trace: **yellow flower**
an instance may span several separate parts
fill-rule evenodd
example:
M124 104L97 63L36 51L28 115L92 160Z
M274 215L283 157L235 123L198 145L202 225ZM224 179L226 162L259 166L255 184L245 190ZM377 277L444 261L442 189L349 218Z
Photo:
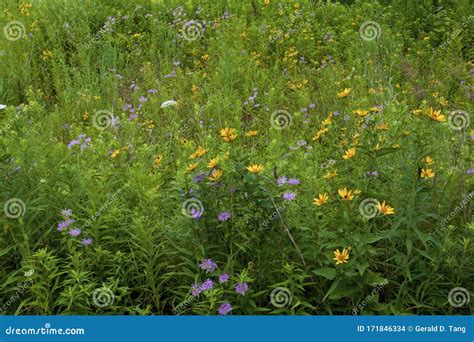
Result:
M349 259L349 251L351 250L350 246L349 248L346 249L345 247L342 252L342 254L337 248L334 252L335 257L332 259L336 261L336 265L338 264L347 263Z
M351 88L345 88L344 90L339 93L338 92L336 97L339 99L339 98L343 98L347 97L350 93L351 92Z
M346 160L351 158L355 156L356 152L356 148L354 147L352 148L351 148L345 151L345 155L344 153L343 158L344 159Z
M319 129L314 136L313 135L312 141L316 141L320 139L322 135L324 135L328 130L328 128L321 128L323 129Z
M113 158L117 157L120 153L120 149L116 149L118 150L114 150L111 155L112 159Z
M246 168L250 173L254 174L258 174L262 172L264 168L262 164L254 164L252 165L251 165Z
M189 158L189 159L193 159L198 158L204 155L209 151L200 146L199 145L197 149Z
M42 59L46 61L46 60L54 58L53 57L53 52L49 50L43 50L42 53Z
M190 172L194 170L198 167L198 163L196 162L194 163L192 163L187 166L186 171L186 172Z
M322 177L325 179L331 179L336 177L337 175L337 170L333 172L328 172Z
M223 140L227 142L230 142L236 139L238 136L236 133L236 129L232 128L224 128L220 130L220 135Z
M354 197L354 193L346 188L342 188L338 190L338 192L340 196L343 200L348 201L352 200Z
M257 130L250 130L252 131L249 131L244 135L248 137L253 137L257 135L259 131Z
M431 169L427 168L428 169L422 169L421 172L421 177L424 178L431 178L435 176L435 172Z
M314 198L313 200L313 204L319 206L320 206L328 201L329 197L327 193L322 193L324 194L319 194L318 198Z
M353 113L359 115L357 116L363 117L367 115L368 113L368 111L367 110L357 109L358 110L354 110Z
M264 0L264 5L268 6L270 4L270 0Z
M208 168L212 169L216 167L218 163L218 158L215 158L211 159L207 165Z
M378 210L384 215L391 215L395 213L395 209L389 205L384 201L382 203L378 203L377 206Z
M375 106L373 108L372 106L369 110L372 112L375 112L376 113L381 111L382 109L379 107Z
M162 160L162 155L161 154L157 155L157 156L154 161L154 166L157 167L159 166Z
M443 115L442 115L440 110L435 110L434 108L430 107L427 114L431 119L435 121L442 122L446 121L446 117Z
M421 114L422 112L422 110L420 109L416 109L412 110L412 113L417 116Z
M376 125L376 127L375 128L379 130L388 130L389 126L387 123L383 123Z
M354 195L359 195L363 192L359 189L355 189L353 192Z
M434 164L434 160L429 156L428 156L424 158L423 157L423 161L428 165L430 165Z
M328 116L327 118L322 121L321 125L323 126L327 126L331 125L332 121L332 120L331 116Z
M221 178L221 177L223 173L221 170L215 169L211 172L210 178L209 176L209 180L214 181L216 181Z
M83 120L86 121L87 121L89 117L89 113L86 111L85 111L82 116Z

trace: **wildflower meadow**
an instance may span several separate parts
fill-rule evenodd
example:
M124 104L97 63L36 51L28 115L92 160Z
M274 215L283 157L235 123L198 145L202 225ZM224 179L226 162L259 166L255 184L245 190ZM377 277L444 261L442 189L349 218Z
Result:
M12 315L472 315L474 283L474 205L474 129L472 119L474 104L474 6L470 0L375 1L245 0L81 0L2 0L0 7L0 314Z

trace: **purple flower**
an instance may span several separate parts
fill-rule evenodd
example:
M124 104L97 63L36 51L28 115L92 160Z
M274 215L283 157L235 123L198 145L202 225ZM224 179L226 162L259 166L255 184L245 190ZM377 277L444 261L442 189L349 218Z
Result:
M472 169L470 169L466 171L466 174L469 175L474 174L474 168Z
M295 178L290 178L287 182L287 184L292 185L298 185L300 184L300 180Z
M317 106L313 103L310 103L308 107L311 109L313 109Z
M140 96L139 101L143 103L148 101L148 98L144 96Z
M366 174L369 176L377 177L378 175L378 171L368 171Z
M221 222L227 221L231 217L231 213L228 211L223 211L225 212L220 212L218 215L218 221Z
M198 182L199 182L203 181L205 177L204 174L197 174L192 180L197 183Z
M74 223L74 219L66 219L66 220L59 222L57 228L58 231L62 231L67 228L73 223Z
M335 111L331 114L333 114L333 116L339 116L340 113L337 111Z
M202 291L201 286L195 283L196 284L193 284L191 288L191 292L192 296L197 297Z
M80 144L80 141L78 140L73 140L69 142L67 146L69 149L78 144Z
M198 209L192 208L191 211L191 217L194 219L198 220L202 217L203 211Z
M219 282L222 283L226 283L229 279L229 275L226 273L224 273L220 275L219 278Z
M244 283L240 283L235 286L235 289L236 293L243 295L248 291L248 285L245 281Z
M85 247L89 246L91 243L92 245L93 239L89 238L86 239L83 239L82 241L82 245Z
M288 180L286 176L282 176L277 179L277 184L280 186L282 186L287 183L287 179Z
M70 236L74 237L78 237L76 236L80 235L81 231L82 230L78 228L74 228L72 229L68 231L70 232L68 232Z
M296 144L301 147L306 145L308 143L304 140L298 140Z
M154 89L149 89L147 92L150 94L154 94L158 92L158 90Z
M202 261L200 265L199 265L201 269L206 270L206 272L210 272L213 273L218 267L216 263L211 259L206 259Z
M69 149L76 145L81 144L80 148L81 152L86 148L88 147L91 140L91 138L86 136L85 134L80 134L78 138L73 140L69 142L68 146L67 146Z
M289 191L285 192L282 196L283 199L289 201L294 200L296 198L296 194L291 192L287 192Z
M62 209L60 213L63 218L67 218L71 216L72 214L72 210L70 209Z
M218 312L221 315L227 315L231 310L232 312L232 307L230 303L226 302L227 303L224 303L219 307Z
M202 283L201 288L202 291L206 291L212 289L214 284L213 285L213 281L210 279L208 279Z

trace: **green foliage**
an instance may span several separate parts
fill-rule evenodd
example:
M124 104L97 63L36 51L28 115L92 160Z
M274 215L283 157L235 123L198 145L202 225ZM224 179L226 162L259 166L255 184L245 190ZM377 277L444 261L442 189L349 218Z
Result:
M450 126L451 110L473 111L473 29L472 4L468 1L287 1L160 1L91 1L45 0L28 3L6 0L0 5L2 26L17 20L24 26L24 36L17 40L7 39L12 32L2 30L0 40L0 102L8 106L0 111L0 193L2 206L17 198L25 205L19 216L0 214L0 312L19 315L166 314L216 315L221 304L231 302L233 315L252 315L383 314L472 314L472 302L457 308L448 303L448 294L455 286L470 289L474 279L470 257L474 251L472 209L473 176L465 172L473 167L473 125L454 131ZM376 199L396 209L394 215L361 216L360 206L363 199ZM360 38L359 28L370 19L380 26L380 36L369 41ZM186 39L185 21L195 19L201 25L198 39ZM292 122L286 129L276 129L270 117L278 109ZM214 287L193 297L190 287L212 279ZM211 258L219 267L214 273L199 268L201 261ZM204 210L200 216L184 204L197 199ZM348 261L336 264L334 251L348 251ZM300 180L300 185L276 184L281 176ZM354 199L344 201L337 190L355 190ZM60 232L57 225L68 218L76 221ZM235 286L245 283L249 286L245 295L236 293ZM329 200L320 206L312 202L326 192ZM247 167L261 163L263 171L253 175ZM223 128L235 129L236 138L226 139ZM433 178L421 177L426 168L436 172ZM342 158L353 146L357 151L353 158ZM223 211L231 213L229 220L217 220ZM217 279L224 271L231 279L222 283ZM81 228L79 236L68 235L70 228ZM295 193L296 199L284 200L284 192ZM213 169L223 172L212 181ZM437 109L445 120L433 118ZM71 215L59 214L65 209L72 209ZM99 113L108 127L100 126ZM347 96L340 95L345 88L351 89ZM161 106L172 99L176 105ZM207 165L216 157L217 165Z

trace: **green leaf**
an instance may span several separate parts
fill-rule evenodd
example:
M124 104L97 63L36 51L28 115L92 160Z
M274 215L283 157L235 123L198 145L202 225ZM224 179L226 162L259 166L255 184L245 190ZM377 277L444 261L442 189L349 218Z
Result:
M367 268L368 268L369 264L368 262L362 262L361 264L357 265L357 269L358 269L360 275L363 276Z
M336 277L337 273L337 271L333 268L322 268L315 270L312 272L327 279L332 280Z

